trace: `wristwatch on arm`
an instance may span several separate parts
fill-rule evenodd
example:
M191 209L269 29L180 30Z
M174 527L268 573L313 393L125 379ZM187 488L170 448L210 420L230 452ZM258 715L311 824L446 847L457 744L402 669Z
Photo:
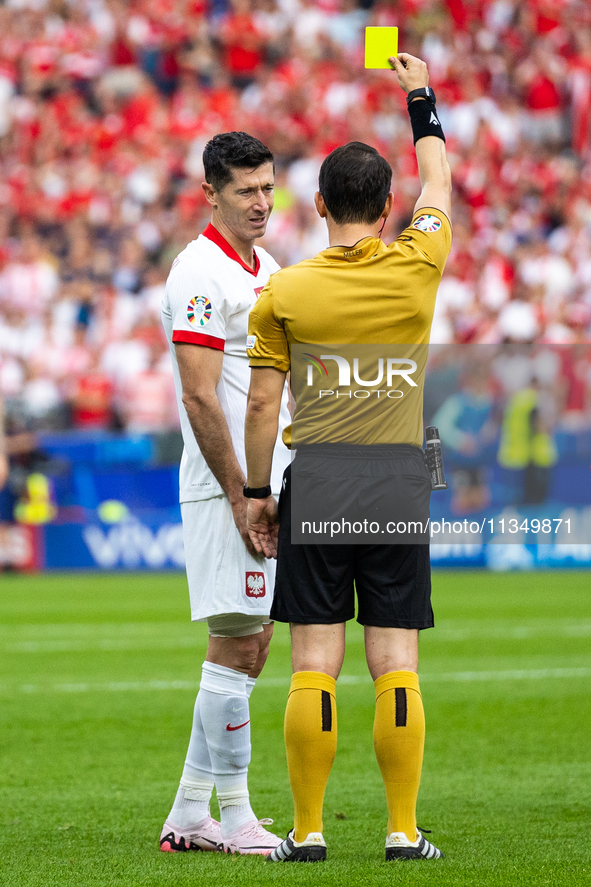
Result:
M262 487L249 487L245 484L243 488L243 494L245 498L252 499L261 499L268 498L272 492L270 484Z

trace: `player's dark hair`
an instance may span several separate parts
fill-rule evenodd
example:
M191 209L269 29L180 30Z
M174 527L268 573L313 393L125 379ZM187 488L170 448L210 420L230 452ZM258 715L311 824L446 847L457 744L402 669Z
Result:
M206 181L218 192L233 179L233 169L239 168L255 169L266 163L272 163L275 170L273 153L261 142L247 133L234 131L216 135L206 144L203 154L203 161Z
M384 208L391 184L392 170L388 162L372 147L363 143L354 141L338 148L326 157L322 164L319 175L319 191L323 198L328 211L337 224L356 223L365 223L372 224L379 219Z

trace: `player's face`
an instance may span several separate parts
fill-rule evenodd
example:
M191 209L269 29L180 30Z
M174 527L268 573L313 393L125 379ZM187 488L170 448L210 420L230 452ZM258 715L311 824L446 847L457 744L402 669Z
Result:
M249 242L264 235L274 201L274 176L272 163L266 163L253 170L241 169L233 169L233 179L220 191L215 192L218 212L223 221L238 239Z

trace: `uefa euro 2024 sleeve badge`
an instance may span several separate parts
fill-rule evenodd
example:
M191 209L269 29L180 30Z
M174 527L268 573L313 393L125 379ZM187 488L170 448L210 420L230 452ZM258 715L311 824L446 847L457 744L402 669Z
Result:
M187 308L187 316L190 323L194 325L204 326L210 319L212 311L211 301L204 296L198 296L191 299Z
M441 228L441 220L435 216L429 214L425 214L418 217L414 222L412 226L414 228L427 233L433 233L437 231Z

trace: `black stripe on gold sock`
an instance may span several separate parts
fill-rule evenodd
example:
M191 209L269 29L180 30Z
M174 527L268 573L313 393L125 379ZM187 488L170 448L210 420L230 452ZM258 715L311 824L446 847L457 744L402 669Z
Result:
M322 732L330 732L332 729L332 718L331 697L329 692L322 690L321 693L322 726Z
M403 727L407 725L407 702L406 689L398 687L395 690L395 699L396 703L395 714L395 727Z

